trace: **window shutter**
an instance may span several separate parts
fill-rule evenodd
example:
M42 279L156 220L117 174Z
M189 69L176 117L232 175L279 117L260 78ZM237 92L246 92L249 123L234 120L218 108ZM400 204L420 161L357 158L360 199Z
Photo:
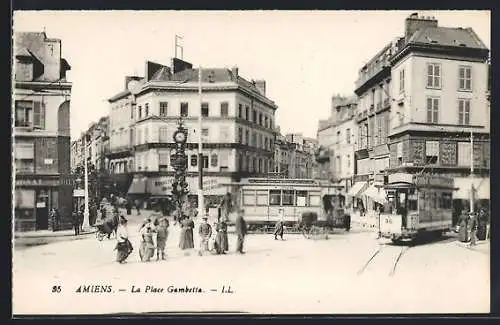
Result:
M41 102L35 101L33 103L33 125L34 127L41 128Z

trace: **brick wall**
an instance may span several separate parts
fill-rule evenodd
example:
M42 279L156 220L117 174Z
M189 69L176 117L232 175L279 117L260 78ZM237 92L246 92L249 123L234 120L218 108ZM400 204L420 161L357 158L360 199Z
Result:
M61 218L60 225L61 230L68 229L72 229L72 203L73 205L72 196L72 187L70 186L64 185L59 187L58 194L58 209L60 213Z
M57 148L57 138L34 138L35 146L35 170L37 174L57 174L59 171L59 162Z
M63 136L65 137L61 136L57 138L57 150L59 167L58 172L62 175L69 175L71 168L71 142L70 137Z

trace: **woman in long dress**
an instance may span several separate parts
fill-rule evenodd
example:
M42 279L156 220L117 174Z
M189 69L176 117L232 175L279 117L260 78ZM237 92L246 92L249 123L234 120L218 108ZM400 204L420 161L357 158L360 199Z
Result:
M154 229L152 224L148 223L141 229L140 234L142 238L139 253L142 262L149 262L150 260L154 255L155 247L153 239L153 234L155 230Z
M115 248L117 251L117 262L124 263L127 258L133 250L133 248L128 238L129 236L127 226L127 220L122 215L120 218L120 223L117 229L116 237L117 239L117 244Z
M216 236L215 246L217 254L227 254L225 253L229 250L228 247L227 226L227 224L223 221L222 220L217 223L216 228L217 235Z
M181 250L193 249L194 247L193 232L194 225L194 221L190 218L184 215L180 223L181 229L179 246Z

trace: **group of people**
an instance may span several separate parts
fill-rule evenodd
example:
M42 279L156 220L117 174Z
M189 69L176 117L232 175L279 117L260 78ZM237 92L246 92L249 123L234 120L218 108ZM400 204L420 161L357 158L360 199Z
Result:
M488 220L486 213L484 209L480 209L478 214L474 213L470 213L466 210L463 211L460 217L458 225L459 240L462 242L470 242L469 245L474 247L477 243L477 239L482 240L486 239L487 235L487 226Z
M145 220L139 228L140 240L139 255L142 262L149 262L154 256L156 250L156 261L166 260L166 244L168 237L170 224L167 218L160 215L156 212ZM216 233L213 243L211 243L213 232L212 225L209 224L207 216L203 216L198 231L200 245L198 253L200 256L206 253L210 253L219 255L226 254L229 250L227 230L227 219L221 217L214 225ZM132 244L129 239L129 234L127 226L127 220L123 215L119 217L119 225L116 233L117 243L115 248L117 251L117 262L124 263L133 250ZM194 241L194 232L195 224L193 218L187 215L183 215L177 220L180 228L179 248L187 253L184 254L189 255L189 250L195 248ZM244 210L239 209L235 224L237 236L236 249L237 253L244 254L244 239L247 233L247 226L244 217Z

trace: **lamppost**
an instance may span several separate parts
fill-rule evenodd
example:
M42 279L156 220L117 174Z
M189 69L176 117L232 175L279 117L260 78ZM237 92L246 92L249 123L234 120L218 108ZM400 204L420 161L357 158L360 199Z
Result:
M203 185L203 162L202 139L202 68L203 67L199 66L198 73L198 84L199 106L200 108L198 120L198 136L199 134L198 141L198 209L200 216L204 216L205 214L204 200Z
M171 155L171 164L175 171L174 181L172 185L172 194L178 209L178 212L181 213L183 204L185 197L189 192L188 185L186 181L186 173L188 161L187 156L185 152L187 137L187 129L183 127L181 117L178 121L178 126L177 130L173 133L173 139L176 145L176 146Z

